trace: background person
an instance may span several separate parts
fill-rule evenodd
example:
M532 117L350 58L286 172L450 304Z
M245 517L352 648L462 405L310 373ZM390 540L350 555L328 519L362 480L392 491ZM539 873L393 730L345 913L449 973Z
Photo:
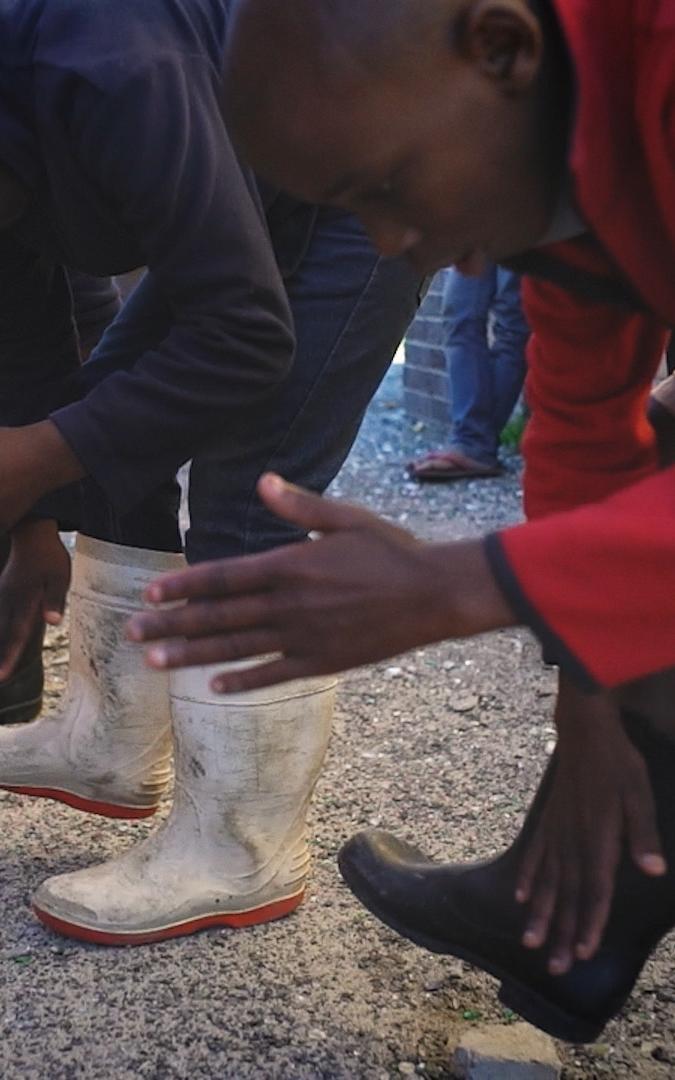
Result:
M443 321L445 363L448 376L452 433L450 445L446 449L429 452L409 466L410 475L417 480L440 481L497 476L501 471L498 455L500 436L513 412L522 390L526 368L525 353L529 332L521 307L519 274L490 264L479 277L467 277L452 269L446 272L441 313Z

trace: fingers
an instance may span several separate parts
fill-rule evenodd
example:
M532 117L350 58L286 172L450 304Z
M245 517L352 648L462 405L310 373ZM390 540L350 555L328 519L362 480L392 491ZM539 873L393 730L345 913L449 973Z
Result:
M568 864L559 879L559 891L557 899L555 922L548 966L551 975L560 976L568 972L573 965L575 958L574 947L576 943L579 899L579 879L576 866Z
M144 600L154 604L266 591L297 567L302 545L291 544L262 554L218 560L200 565L177 574L164 575L148 586L144 593ZM309 531L328 532L379 524L378 519L365 510L319 496L289 484L274 474L267 474L259 480L258 489L267 506L279 515Z
M66 604L69 582L68 578L51 578L46 582L42 607L43 620L50 625L58 625L62 622Z
M296 544L263 554L217 560L201 564L178 573L163 575L150 584L144 592L144 598L147 602L155 604L197 599L212 599L244 593L253 593L267 589L280 565L282 556L290 553Z
M201 638L195 641L179 640L167 641L150 647L146 653L146 661L149 666L157 670L165 670L210 664L256 657L268 653L275 653L279 651L279 637L274 631L264 630L255 630L241 633Z
M181 637L192 639L211 636L233 630L242 630L267 624L272 606L270 595L264 593L240 599L194 601L181 607L140 613L131 618L127 626L127 635L131 641L140 642Z
M637 771L632 784L624 796L625 821L629 848L634 862L646 875L654 877L663 876L667 871L667 865L660 837L653 794L646 769L643 767Z
M236 693L278 685L277 684L311 676L318 674L308 662L293 658L282 658L236 671L222 673L214 677L211 682L211 688L218 693Z
M303 528L308 531L329 532L341 529L353 528L363 523L365 518L370 516L364 511L349 504L325 498L288 483L275 473L267 473L259 480L257 488L260 497L267 507L278 516Z
M600 945L609 917L614 894L616 875L620 860L624 829L631 855L637 866L650 876L661 876L667 872L667 866L662 851L652 791L646 771L643 767L632 770L631 782L627 784L623 796L623 822L619 809L613 826L607 818L608 827L596 836L594 850L589 853L588 862L589 869L583 906L579 918L579 931L575 954L579 960L588 960L595 954Z
M560 882L560 869L557 860L549 859L543 864L533 888L527 924L522 941L525 948L532 949L537 949L542 947L548 938L554 913L557 904Z
M522 940L525 948L540 949L550 940L549 971L553 976L561 976L570 970L576 959L588 959L596 951L603 933L611 904L613 881L613 872L603 879L604 888L593 892L590 883L582 882L583 865L579 864L577 851L568 857L551 853L539 867L531 886L531 898L527 924ZM579 953L580 941L584 944L585 956ZM584 910L584 904L590 904L589 910Z
M544 846L541 834L537 834L531 842L521 862L516 882L515 899L522 904L527 903L531 898L535 880L540 868L541 863L544 856Z
M578 927L574 952L576 959L584 961L591 960L600 946L610 914L614 891L616 869L618 865L618 848L617 857L613 866L600 867L586 887L585 894L585 905L579 914Z

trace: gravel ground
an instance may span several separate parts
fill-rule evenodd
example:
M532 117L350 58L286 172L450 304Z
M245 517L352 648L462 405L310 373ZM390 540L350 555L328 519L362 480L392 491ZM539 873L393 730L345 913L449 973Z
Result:
M535 643L525 633L503 632L477 641L423 649L401 659L350 674L343 682L332 747L313 808L314 870L310 897L298 914L278 924L240 932L209 932L176 942L137 949L98 949L55 938L34 921L29 910L29 894L44 877L109 857L139 839L152 825L109 822L41 801L0 794L1 848L0 896L5 915L0 936L1 1003L0 1074L4 1080L104 1080L196 1078L319 1078L384 1080L407 1075L449 1078L451 1051L458 1035L473 1023L510 1019L498 1005L493 981L456 962L442 960L399 940L360 909L340 882L335 866L335 850L356 828L382 824L408 837L436 857L457 859L487 854L511 840L551 747L554 674L541 666ZM516 520L520 514L519 459L512 456L501 479L420 488L406 480L404 462L434 444L433 433L413 425L400 411L400 369L393 369L371 410L354 452L334 487L337 494L366 503L426 537L468 535ZM603 1043L591 1049L561 1047L566 1079L675 1076L674 947L665 945L649 964L625 1017L608 1027ZM52 633L48 653L48 703L55 703L64 688L67 634Z

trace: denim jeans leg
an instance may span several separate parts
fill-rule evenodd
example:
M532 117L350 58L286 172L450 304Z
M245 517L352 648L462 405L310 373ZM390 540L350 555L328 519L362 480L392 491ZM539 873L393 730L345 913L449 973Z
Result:
M496 431L500 433L508 421L521 393L526 373L526 349L530 332L522 310L520 291L520 276L512 271L498 267L496 293L493 305L493 342L492 349L494 377L494 411Z
M494 423L494 397L493 364L488 343L488 320L496 289L496 268L491 268L479 278L466 277L455 270L448 270L444 288L443 311L446 327L446 366L450 382L452 433L451 446L486 466L496 465L498 441Z
M353 217L334 209L321 209L305 256L286 282L295 321L297 343L295 361L290 376L272 398L237 424L224 429L220 437L193 459L190 482L190 528L187 539L188 562L262 551L304 538L304 532L270 514L259 501L254 488L261 473L271 469L308 488L322 492L337 473L353 444L366 407L387 369L415 311L422 282L405 261L380 259Z

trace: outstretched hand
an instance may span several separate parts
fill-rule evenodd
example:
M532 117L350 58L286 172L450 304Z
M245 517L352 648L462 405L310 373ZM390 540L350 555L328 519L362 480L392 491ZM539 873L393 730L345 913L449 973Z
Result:
M185 606L139 614L130 621L128 632L133 641L161 641L148 649L147 658L151 667L166 669L273 655L268 662L218 675L211 684L216 691L227 693L276 684L290 679L336 672L396 655L418 645L511 624L514 618L491 576L480 541L441 545L422 544L407 532L358 507L323 498L286 483L270 473L259 481L259 492L266 505L279 516L321 537L310 543L294 544L259 555L216 561L161 578L149 586L144 597L153 605L189 601Z

